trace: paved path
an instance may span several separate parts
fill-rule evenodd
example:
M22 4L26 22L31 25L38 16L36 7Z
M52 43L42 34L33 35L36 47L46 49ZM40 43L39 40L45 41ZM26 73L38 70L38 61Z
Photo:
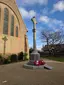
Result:
M64 85L64 63L56 62L52 61L52 62L48 60L44 60L46 61L48 65L52 66L54 68L52 70L48 70L44 69L40 70L35 70L25 69L22 67L25 62L16 63L7 65L4 65L0 66L0 85Z

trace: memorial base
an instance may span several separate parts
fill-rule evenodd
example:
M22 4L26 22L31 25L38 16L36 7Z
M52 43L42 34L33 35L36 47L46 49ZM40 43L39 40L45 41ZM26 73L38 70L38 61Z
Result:
M47 65L48 64L38 66L32 65L30 65L27 63L22 66L27 69L33 69L31 70L38 69L45 69L52 70L52 67Z
M34 62L38 60L39 62L40 58L40 54L35 50L31 53L30 58L30 59L28 63L30 65L34 65Z
M44 67L44 65L39 66L31 65L30 65L27 63L23 65L24 68L29 69L43 69Z
M23 65L24 68L31 69L45 69L43 68L50 70L53 68L47 65L48 64L40 65L34 65L35 60L36 61L40 61L40 54L35 50L31 53L29 62Z

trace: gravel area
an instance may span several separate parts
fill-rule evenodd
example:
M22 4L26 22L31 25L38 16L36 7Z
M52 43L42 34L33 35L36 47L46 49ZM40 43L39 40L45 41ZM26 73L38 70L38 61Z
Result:
M5 65L0 65L0 85L64 85L64 63L56 62L57 61L44 60L46 61L48 65L52 66L54 68L51 70L43 69L41 69L37 70L39 69L35 70L27 69L23 68L23 64L27 62L21 62Z

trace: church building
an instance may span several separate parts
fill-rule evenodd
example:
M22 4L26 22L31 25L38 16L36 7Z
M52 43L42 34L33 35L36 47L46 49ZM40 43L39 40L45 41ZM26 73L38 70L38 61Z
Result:
M16 1L17 0L0 0L0 52L1 54L4 53L4 49L6 54L11 54L16 53L16 54L20 52L28 53L29 54L28 39L26 34L27 32L27 30L21 15L17 6Z

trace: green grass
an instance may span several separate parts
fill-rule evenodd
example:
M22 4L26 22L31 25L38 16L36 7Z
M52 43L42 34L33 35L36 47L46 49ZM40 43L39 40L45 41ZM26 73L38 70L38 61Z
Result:
M64 57L57 57L50 56L46 57L42 57L40 58L44 58L57 61L64 62Z

